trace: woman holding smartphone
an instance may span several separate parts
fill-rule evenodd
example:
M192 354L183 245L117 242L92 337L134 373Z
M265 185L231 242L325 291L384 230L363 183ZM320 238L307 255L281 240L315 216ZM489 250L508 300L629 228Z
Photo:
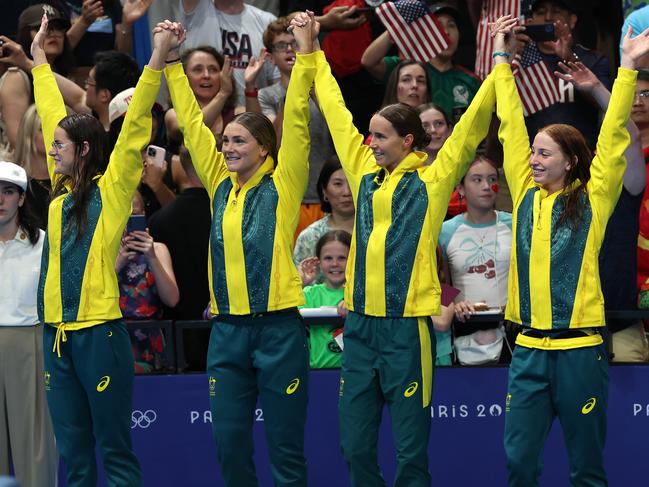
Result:
M395 485L430 486L427 451L431 419L429 404L431 399L435 342L430 315L440 315L440 290L436 262L437 239L451 193L473 159L476 148L487 132L495 99L492 78L487 78L450 137L440 150L434 164L425 167L427 155L422 151L430 141L414 108L403 104L387 105L370 120L371 144L367 146L355 126L322 51L316 50L304 58L316 65L315 90L352 192L356 208L354 231L346 271L345 303L349 310L345 325L339 404L341 445L349 467L352 486L385 486L377 461L378 432L384 403L390 407L397 454L397 469ZM293 21L294 27L315 23L312 13L300 13Z
M554 124L541 129L530 146L521 102L509 63L515 48L515 34L524 30L509 15L493 24L497 113L501 121L499 137L504 147L504 169L513 200L513 240L508 284L509 290L506 319L522 325L510 365L506 405L505 440L510 486L530 487L538 485L544 443L556 416L563 427L570 463L570 481L572 485L606 486L607 482L602 453L605 441L608 392L608 356L601 331L605 325L604 305L598 269L598 256L608 221L621 192L626 163L624 154L630 139L626 128L635 94L636 61L649 51L649 29L632 39L630 29L623 40L621 65L601 128L594 158L583 135L571 125Z
M210 196L212 204L209 274L211 289L212 328L207 361L213 432L225 485L232 487L257 485L253 456L252 420L258 395L262 405L273 476L277 486L306 486L307 478L303 447L307 400L308 354L305 330L296 307L304 303L301 281L292 259L292 246L302 198L308 184L309 122L309 91L316 67L298 55L288 88L284 112L282 144L277 153L274 126L265 116L254 113L239 114L224 128L222 152L218 150L214 134L203 122L203 115L176 54L170 54L165 71L179 126L197 172ZM158 23L158 29L173 29L173 23Z
M66 116L66 109L43 50L48 22L45 15L32 45L34 86L36 105L41 118L45 146L50 147L47 162L53 189L38 292L39 320L44 323L44 343L45 389L58 447L67 467L67 486L96 485L95 442L100 447L108 485L142 486L140 467L132 449L130 435L132 402L133 358L128 333L119 308L119 290L115 273L115 263L123 229L131 212L131 202L142 172L141 153L151 134L151 109L158 91L164 58L161 54L179 40L168 32L154 35L154 49L149 66L145 68L136 88L119 138L112 153L108 153L106 133L98 120L88 115L77 114Z

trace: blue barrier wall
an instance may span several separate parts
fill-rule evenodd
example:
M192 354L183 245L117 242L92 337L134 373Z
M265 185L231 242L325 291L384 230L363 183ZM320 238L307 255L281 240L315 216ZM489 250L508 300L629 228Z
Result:
M506 486L505 460L502 444L507 368L441 368L436 371L432 409L433 420L429 452L434 486ZM211 434L206 375L202 375L136 376L132 432L136 452L141 462L146 486L222 486ZM606 452L609 485L614 486L649 485L645 461L649 435L649 366L612 366L611 373L608 438ZM349 486L345 466L338 447L337 399L339 374L334 371L316 371L311 374L309 388L310 394L306 441L306 453L311 487ZM568 467L565 446L556 423L547 444L541 485L568 486ZM261 407L255 412L256 461L261 486L272 486L263 429L263 411ZM386 414L381 429L379 459L389 486L394 476L395 465L390 425Z

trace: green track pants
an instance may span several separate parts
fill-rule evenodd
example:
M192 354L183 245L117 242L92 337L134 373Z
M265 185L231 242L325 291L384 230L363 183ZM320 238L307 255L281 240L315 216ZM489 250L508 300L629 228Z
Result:
M391 417L397 455L396 487L430 487L431 479L428 469L428 448L431 420L430 403L432 392L433 366L435 359L435 337L430 318L381 318L350 312L345 322L339 409L341 444L342 451L349 468L352 487L381 487L386 485L377 462L378 433L384 404L388 405Z
M65 332L66 338L60 342L60 357L53 350L57 329L46 324L44 328L44 358L46 394L58 450L66 465L68 487L96 487L97 475L95 453L95 440L99 444L108 487L138 487L142 485L140 466L131 446L132 388L133 384L134 362L130 339L125 323L121 319L87 328Z
M538 487L538 478L542 470L543 447L555 417L559 418L564 434L570 462L570 485L574 487L602 487L608 485L603 462L603 451L606 434L606 413L608 397L608 365L606 349L603 345L566 350L544 350L528 348L518 345L514 351L509 371L504 440L508 466L510 487Z
M303 452L307 402L309 357L304 325L297 310L260 315L234 316L218 316L213 319L208 354L208 374L213 434L217 445L218 459L226 487L256 487L258 483L253 460L253 423L258 396L261 403L273 478L277 487L305 487L307 483L306 463Z

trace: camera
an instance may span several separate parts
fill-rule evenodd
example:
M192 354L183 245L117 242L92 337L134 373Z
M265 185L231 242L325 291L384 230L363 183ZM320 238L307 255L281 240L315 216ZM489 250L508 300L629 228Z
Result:
M529 24L525 25L525 34L529 36L533 41L537 42L541 42L552 41L556 39L555 30L554 24L550 23L544 24Z
M147 149L147 155L153 158L155 158L157 151L156 147L150 146Z

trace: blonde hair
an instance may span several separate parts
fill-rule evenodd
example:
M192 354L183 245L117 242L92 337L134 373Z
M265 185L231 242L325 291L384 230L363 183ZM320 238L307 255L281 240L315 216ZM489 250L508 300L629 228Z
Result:
M31 177L31 165L33 156L36 150L34 143L34 137L37 132L41 130L41 121L36 109L35 104L31 104L25 112L21 120L17 134L16 145L14 152L14 162L23 167L29 177Z

